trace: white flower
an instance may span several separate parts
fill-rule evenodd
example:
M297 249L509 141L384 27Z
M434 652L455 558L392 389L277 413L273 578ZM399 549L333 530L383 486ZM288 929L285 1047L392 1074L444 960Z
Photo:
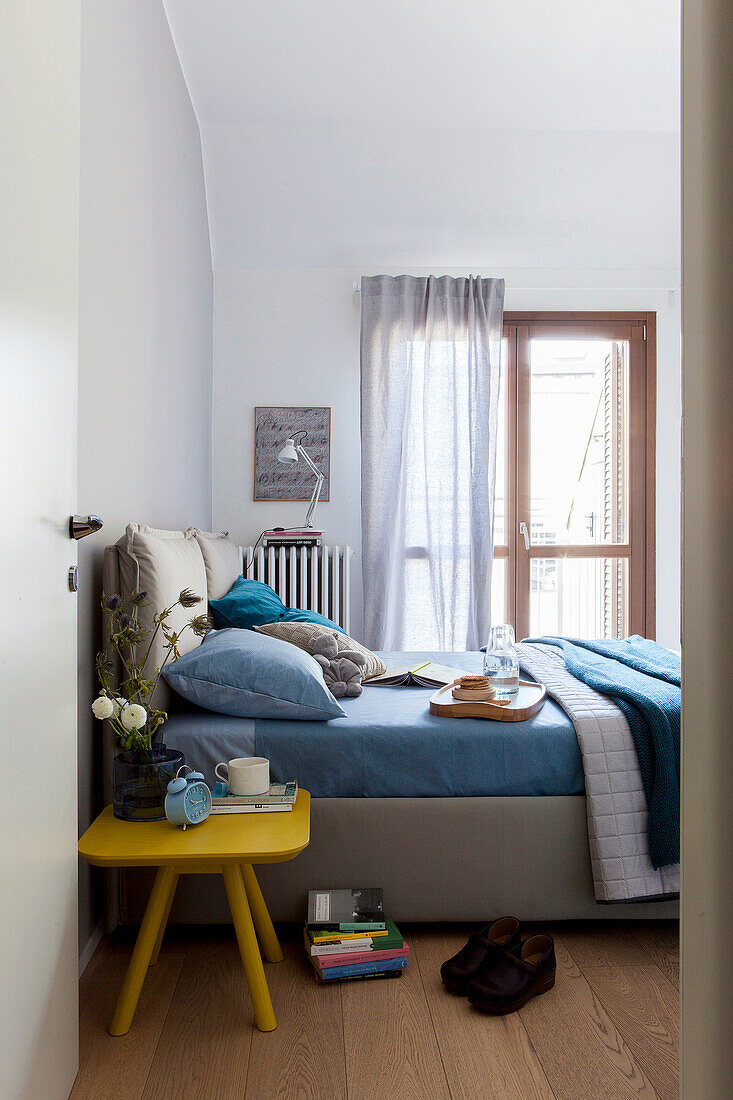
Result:
M112 698L115 717L119 717L121 710L127 705L127 701L122 697L116 696Z
M147 719L147 713L144 707L138 704L129 704L122 709L120 716L120 720L125 729L130 732L137 730L143 727Z
M92 702L92 710L96 718L102 720L110 718L114 712L114 706L112 700L106 696L100 696Z

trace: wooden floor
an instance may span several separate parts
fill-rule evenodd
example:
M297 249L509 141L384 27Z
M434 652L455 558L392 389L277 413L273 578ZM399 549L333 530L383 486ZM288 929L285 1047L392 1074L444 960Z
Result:
M80 1069L72 1100L268 1100L282 1097L303 1100L409 1100L413 1098L532 1100L610 1100L629 1098L671 1100L678 1095L678 942L676 925L666 922L640 925L594 924L544 926L555 935L558 971L555 989L529 1002L520 1012L502 1018L484 1016L441 988L439 964L461 947L469 930L461 926L404 928L412 952L402 979L323 986L316 985L295 928L281 929L286 961L265 966L279 1027L267 1035L254 1029L250 1003L233 936L228 928L173 930L146 982L130 1034L114 1039L105 1033L129 957L130 942L103 942L82 978Z

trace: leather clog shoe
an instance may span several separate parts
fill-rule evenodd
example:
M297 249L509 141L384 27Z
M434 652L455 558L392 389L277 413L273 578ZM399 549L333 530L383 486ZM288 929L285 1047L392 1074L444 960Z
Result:
M441 978L443 983L449 990L465 995L470 981L485 963L492 961L520 943L519 922L516 917L508 916L497 920L470 936L465 946L451 958L441 965Z
M475 1007L486 1012L501 1015L513 1012L520 1008L536 995L549 991L555 984L556 963L553 938L546 934L537 934L524 939L511 950L489 957L470 982L467 993L469 1002Z

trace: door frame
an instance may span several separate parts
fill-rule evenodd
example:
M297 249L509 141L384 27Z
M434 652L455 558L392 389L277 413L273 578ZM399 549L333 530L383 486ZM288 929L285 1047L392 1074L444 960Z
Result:
M508 417L507 430L507 462L506 543L496 548L495 557L506 559L506 615L521 635L529 633L529 578L531 557L600 557L599 546L546 546L525 548L519 537L519 521L529 518L529 386L529 344L531 336L556 334L564 327L572 327L573 334L629 341L629 532L627 542L615 545L612 556L629 559L629 632L655 638L656 626L655 522L656 518L656 313L652 311L506 311L503 335L508 341L507 368Z

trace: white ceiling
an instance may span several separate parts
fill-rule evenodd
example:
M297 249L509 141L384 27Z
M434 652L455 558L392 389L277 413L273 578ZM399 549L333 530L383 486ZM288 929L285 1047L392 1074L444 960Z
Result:
M215 267L497 263L517 267L675 268L678 262L679 10L678 0L503 0L372 0L367 4L350 0L164 0L202 134Z

